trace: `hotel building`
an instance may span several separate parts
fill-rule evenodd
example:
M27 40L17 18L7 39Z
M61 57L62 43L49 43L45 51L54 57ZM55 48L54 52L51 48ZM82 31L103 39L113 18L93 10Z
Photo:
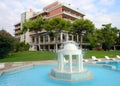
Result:
M56 44L55 39L51 40L50 37L46 31L44 30L38 32L39 34L40 35L35 35L37 34L33 31L27 31L25 34L19 35L19 32L22 28L22 24L23 24L25 20L35 19L39 16L42 16L43 18L50 19L57 17L62 18L68 20L72 22L76 19L80 19L84 18L85 15L82 13L77 10L79 9L74 9L69 5L68 5L57 1L53 3L43 8L44 9L40 12L33 12L33 11L31 8L29 12L25 12L21 14L21 22L20 22L16 24L15 25L15 37L19 39L21 43L22 42L29 43L30 45L30 50L47 50L51 51L55 49L56 46L54 45ZM79 42L79 37L77 35L69 34L65 31L62 31L62 32L58 34L57 38L58 42L57 45L58 43L58 48L60 48L60 45L64 42L69 40L73 40L74 41Z

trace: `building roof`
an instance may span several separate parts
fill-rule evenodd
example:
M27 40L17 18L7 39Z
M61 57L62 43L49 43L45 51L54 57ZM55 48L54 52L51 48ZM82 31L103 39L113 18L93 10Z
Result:
M77 8L76 9L74 8L69 4L64 3L57 1L53 3L52 3L49 5L43 8L43 11L47 11L56 7L56 8L59 7L65 7L74 11L81 14L81 15L85 16L85 14Z

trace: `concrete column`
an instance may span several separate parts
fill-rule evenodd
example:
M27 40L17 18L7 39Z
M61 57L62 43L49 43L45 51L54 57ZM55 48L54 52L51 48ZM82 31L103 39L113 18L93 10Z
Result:
M72 42L74 39L73 38L73 34L72 37Z
M37 44L36 36L35 38L34 36L35 44Z
M39 35L38 40L39 40L39 44L38 47L39 45L39 50L41 50L40 43L41 45L41 39Z
M70 72L72 72L72 55L69 55L69 62Z
M38 39L39 41L39 45L41 43L41 39L39 35Z
M56 46L55 44L53 45L54 47L53 51L55 52Z
M63 42L63 33L61 31L60 38L61 42Z
M48 45L48 49L50 52L50 45Z
M45 45L43 45L43 50L45 50Z
M79 42L79 38L77 34L77 40L75 41Z
M48 34L48 41L50 44L50 36Z
M66 41L68 41L69 37L67 32L66 35Z
M45 36L43 36L43 43L45 43Z

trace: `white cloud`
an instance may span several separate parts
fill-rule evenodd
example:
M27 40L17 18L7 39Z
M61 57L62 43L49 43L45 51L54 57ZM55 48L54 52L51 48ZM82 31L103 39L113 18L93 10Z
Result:
M120 13L112 13L111 15L110 13L112 23L114 27L115 25L115 27L118 26L119 26L119 30L120 28L120 20L119 16L120 18Z
M93 16L95 17L91 17L90 20L92 20L98 29L99 28L100 28L102 24L107 24L112 22L110 17L112 16L108 15L97 14L95 15ZM89 18L89 17L88 16L88 18Z
M20 20L19 17L20 17L20 13L24 11L24 9L21 3L16 0L10 1L12 0L5 0L1 2L0 3L0 12L1 10L0 14L0 18L1 16L0 21L0 29L4 29L11 33L12 34L14 34L14 30L13 32L14 26L13 25Z
M102 24L111 23L115 26L118 26L116 27L120 28L120 11L113 12L111 11L114 11L110 9L114 7L112 6L119 5L115 0L109 0L111 1L107 0L58 0L60 1L68 4L72 4L70 5L75 8L79 8L79 10L82 10L85 14L86 15L85 18L87 18L91 20L95 23L96 27L98 27L99 28ZM15 28L12 26L20 21L20 16L22 12L27 11L31 8L35 11L41 11L41 9L51 3L57 1L55 0L2 0L2 1L0 0L0 30L2 27L12 34L14 33L13 29ZM117 7L116 9L118 9Z

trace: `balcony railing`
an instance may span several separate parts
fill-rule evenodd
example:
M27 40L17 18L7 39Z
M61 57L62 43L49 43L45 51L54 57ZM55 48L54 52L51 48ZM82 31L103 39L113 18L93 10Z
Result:
M71 13L66 11L61 12L65 14L66 14L75 18L80 19L81 19L81 17Z
M15 30L20 30L21 26L17 26L16 28L15 26Z
M54 41L41 41L43 42L39 41L41 42L31 42L31 44L35 45L42 44L40 45L49 44L55 44L56 42ZM62 43L66 41L67 40L61 40L63 41L59 40L57 41L58 45L60 43Z

